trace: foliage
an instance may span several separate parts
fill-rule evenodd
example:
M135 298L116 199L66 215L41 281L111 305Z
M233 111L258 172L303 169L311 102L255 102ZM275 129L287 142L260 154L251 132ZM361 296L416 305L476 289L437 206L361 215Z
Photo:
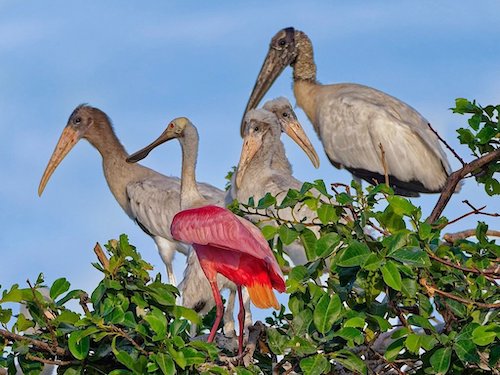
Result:
M202 321L194 311L176 305L177 289L161 282L160 276L150 277L151 266L143 261L124 235L106 246L109 258L101 256L95 266L104 276L89 298L84 291L70 290L70 283L64 278L53 281L47 298L38 291L45 284L41 275L33 286L23 289L16 285L3 292L0 301L0 334L5 340L0 343L3 354L0 365L15 373L15 357L25 374L38 374L43 364L55 359L61 374L89 373L132 374L203 374L301 373L307 375L337 373L430 373L451 374L497 372L500 358L500 294L498 286L500 246L488 237L489 229L485 223L478 222L471 240L464 236L444 241L442 231L449 222L443 217L430 224L421 209L407 199L397 196L385 185L369 187L364 191L354 183L350 186L338 184L327 187L323 181L305 182L300 190L290 190L280 199L270 194L243 204L236 202L231 207L236 213L260 218L262 232L272 245L279 263L287 275L288 304L267 318L264 332L258 338L252 364L246 368L229 364L221 357L233 354L212 344L193 340L187 334L191 323L199 324L201 330L211 326L210 319ZM476 158L490 153L498 148L498 106L483 107L459 98L454 112L472 114L468 129L459 129L459 139L468 145ZM490 194L498 194L498 158L474 176ZM286 253L287 246L298 242L304 247L308 261L305 265L290 266ZM13 314L12 303L23 303L31 315ZM305 206L311 214L307 219L296 214ZM82 312L75 312L68 305L79 301Z
M456 100L456 106L452 109L454 113L465 114L472 114L468 121L469 128L461 128L457 130L459 135L458 138L462 144L466 144L472 152L475 157L479 157L487 153L498 149L500 142L500 128L499 119L500 105L495 106L489 105L483 108L474 101L471 102L466 99L460 98ZM489 195L500 194L500 182L492 176L500 170L500 159L488 164L480 173L476 174L476 180L484 185L486 191Z

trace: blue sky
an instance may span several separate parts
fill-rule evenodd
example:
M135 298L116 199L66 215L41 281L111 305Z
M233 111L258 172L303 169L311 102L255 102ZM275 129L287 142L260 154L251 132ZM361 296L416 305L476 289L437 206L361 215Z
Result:
M455 129L465 124L464 119L448 110L457 97L476 99L483 104L500 104L500 22L500 3L495 0L477 2L449 0L435 1L299 1L247 2L222 1L215 4L207 2L124 1L50 2L2 0L0 4L0 182L0 284L4 289L14 283L25 285L26 279L35 280L38 273L43 272L49 285L58 277L67 276L74 287L92 291L101 275L89 264L94 261L93 245L126 233L148 261L164 273L164 269L154 244L122 211L111 195L104 180L99 154L84 140L78 144L56 170L40 199L37 195L38 183L59 136L72 110L80 103L88 103L105 111L113 120L117 134L129 152L135 151L157 137L171 118L187 115L198 127L201 140L197 178L223 188L227 171L238 162L241 146L239 127L241 116L272 37L282 27L293 26L308 33L314 45L319 79L322 83L353 82L375 87L401 99L419 110L466 160L470 160L467 150L457 143ZM324 179L328 182L350 182L349 174L330 167L311 125L299 108L298 115L320 155L322 166L316 171L298 147L286 139L285 145L297 178L304 180ZM461 200L468 199L477 206L487 204L490 212L500 210L499 200L489 199L473 180L468 180L459 195L454 197L444 214L453 219L469 210ZM153 154L143 163L165 174L180 175L180 147L169 143ZM291 88L291 71L289 67L276 82L266 97L287 96L294 103ZM415 200L428 215L438 197L434 194ZM472 227L476 217L448 228L452 232ZM180 254L175 263L178 280L182 278L184 259ZM497 228L499 219L480 217ZM455 169L460 166L451 156L450 161Z

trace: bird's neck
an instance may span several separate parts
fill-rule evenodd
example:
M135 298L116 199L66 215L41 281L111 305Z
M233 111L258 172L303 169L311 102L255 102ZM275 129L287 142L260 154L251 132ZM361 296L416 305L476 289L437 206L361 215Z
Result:
M316 81L316 65L314 61L313 49L312 44L310 40L306 34L298 30L295 35L296 41L295 43L297 51L296 50L297 56L295 61L293 64L293 75L294 81L303 80L315 83Z
M293 67L294 89L294 93L298 106L303 109L309 119L315 128L316 132L318 132L316 125L315 100L317 91L321 85L316 81L316 65L314 61L313 50L312 43L306 34L300 31L296 31L296 39L297 57Z
M103 163L103 170L106 181L112 193L124 211L131 215L126 189L127 185L131 182L139 180L151 176L154 172L148 168L142 166L138 164L132 164L125 162L128 155L125 149L117 137L109 121L102 120L95 123L92 131L87 134L86 139L98 150L102 157Z
M270 166L272 170L276 170L287 174L292 175L292 167L289 161L286 156L285 149L281 139L279 139L274 148L273 152L270 156L271 161Z
M197 186L195 173L198 150L199 137L195 127L189 126L184 129L184 137L180 138L180 142L182 150L182 163L181 186L181 209L186 209L204 205L206 202L204 198L199 191Z

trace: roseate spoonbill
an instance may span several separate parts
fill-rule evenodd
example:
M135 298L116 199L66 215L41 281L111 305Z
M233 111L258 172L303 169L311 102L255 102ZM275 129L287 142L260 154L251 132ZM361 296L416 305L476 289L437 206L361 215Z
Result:
M394 97L373 88L357 84L347 83L323 85L316 80L316 67L313 57L313 49L311 41L304 32L289 27L278 32L271 40L269 49L244 112L256 107L275 80L288 65L293 67L293 88L298 107L302 108L311 122L320 140L331 163L338 168L346 168L355 176L371 183L380 183L385 181L385 173L380 145L384 148L387 172L391 185L398 195L417 196L421 193L435 193L441 191L451 171L446 155L440 145L438 137L429 129L427 120L413 108ZM244 122L241 127L242 137L244 132Z
M192 245L199 259L201 267L209 281L216 304L216 319L208 337L208 343L213 341L222 317L224 309L216 277L221 274L236 284L240 303L240 311L238 315L240 332L238 340L240 356L243 348L243 323L244 309L242 295L242 286L246 286L252 301L256 306L263 308L272 307L279 309L279 304L273 292L273 288L281 292L285 292L285 281L280 269L267 242L257 227L248 221L235 215L227 209L213 205L207 205L208 201L201 195L195 182L195 165L197 154L197 130L187 118L181 117L170 122L165 131L159 138L146 148L146 152L169 139L178 138L183 149L183 159L181 185L181 206L183 210L175 215L171 225L171 233L175 239Z
M165 176L153 170L138 164L130 164L125 161L128 155L126 151L115 134L109 118L102 110L86 105L79 105L72 113L62 133L41 179L37 194L41 195L49 179L59 164L79 140L83 138L90 142L102 155L104 176L113 195L126 214L140 226L142 230L153 238L158 248L161 257L166 266L169 282L175 285L175 277L173 272L172 261L176 250L187 255L189 247L173 239L170 233L170 225L173 217L180 209L180 182L178 178ZM223 201L224 193L220 190L208 184L199 184L200 192L214 201Z
M300 126L294 115L279 119L274 113L282 113L286 110L293 112L289 102L282 97L266 103L264 107L273 110L273 112L263 109L251 110L247 112L244 121L245 126L243 144L240 160L236 170L231 189L226 197L226 202L235 198L242 202L247 202L250 197L258 199L269 193L282 199L290 188L300 190L303 184L292 175L292 168L286 156L284 146L281 140L282 127L287 126L285 119L295 123L295 127ZM305 205L294 207L293 214L291 208L279 209L279 216L285 219L294 220L294 219L311 221L318 216ZM283 248L295 265L307 263L307 258L303 246L296 241ZM250 220L260 220L251 215ZM275 211L271 206L267 211Z
M191 185L195 185L195 172L198 150L199 136L196 128L187 118L179 118L172 121L158 138L147 146L129 156L126 162L135 163L145 158L155 148L165 142L177 138L182 147L182 161L181 184L186 192L183 196L189 195L194 197L198 200L200 205L216 204L221 205L220 199L210 199L205 196L201 196L198 189L194 189ZM196 253L190 251L184 273L184 278L178 287L181 293L183 306L191 308L203 315L207 314L217 303L211 296L212 294L211 286L203 272ZM235 284L222 275L218 275L217 282L220 288L229 290L228 306L224 313L224 333L228 336L235 336L233 312L237 288ZM248 294L244 292L244 302L246 309L244 327L248 328L252 323ZM192 335L196 332L196 326L193 325ZM182 199L182 193L179 198Z

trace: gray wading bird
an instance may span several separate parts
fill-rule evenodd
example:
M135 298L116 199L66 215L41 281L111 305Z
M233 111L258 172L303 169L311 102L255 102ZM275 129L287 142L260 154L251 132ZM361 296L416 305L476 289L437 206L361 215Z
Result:
M290 135L304 150L309 156L314 165L318 165L318 159L313 147L296 118L289 102L284 98L279 98L266 103L263 109L250 110L245 116L243 145L240 160L234 176L231 189L226 197L226 202L236 199L245 204L250 197L254 197L256 202L268 192L277 197L279 203L291 188L299 190L304 184L292 176L292 168L286 156L284 146L280 138L283 131ZM293 215L290 208L280 209L279 215L282 219L311 221L318 216L305 205L294 207ZM283 248L295 265L304 264L307 260L303 246L296 240L295 242ZM262 218L250 216L251 221L257 221ZM270 207L266 210L274 212L274 208Z
M200 194L199 186L195 182L195 172L198 150L199 136L196 128L185 116L172 120L163 133L152 143L128 157L127 162L134 163L143 159L155 148L165 142L177 138L182 148L182 161L181 184L180 204L174 214L186 208L212 204L222 206L219 193L215 198ZM211 286L201 267L195 251L190 251L188 258L183 281L178 285L181 293L183 306L191 308L204 315L208 313L216 304L212 292ZM230 290L227 306L224 312L224 332L226 336L235 336L233 312L237 287L234 283L219 273L217 279L217 284L220 290L226 289ZM248 293L243 291L243 303L245 307L245 321L241 327L248 328L252 323ZM196 333L196 326L193 325L192 336Z
M176 251L188 255L189 247L172 239L170 231L170 225L173 217L180 209L180 180L175 177L167 177L153 170L138 164L128 164L125 159L129 156L115 134L109 118L102 110L86 105L80 105L72 113L62 133L41 179L37 194L41 195L52 174L60 163L79 140L83 138L90 142L102 155L104 176L113 195L127 215L139 225L143 231L152 237L157 245L161 257L166 266L169 283L176 284L172 263ZM199 188L202 194L211 200L223 202L224 193L211 185L200 183Z
M451 171L449 163L436 135L429 129L427 120L409 105L381 91L362 85L349 83L322 85L316 79L316 67L313 57L313 49L311 41L305 33L290 27L280 31L272 38L268 52L246 107L245 112L255 108L281 72L289 65L293 67L293 88L298 107L302 108L311 122L320 140L331 163L338 168L346 168L355 176L371 183L380 183L385 181L385 172L387 172L391 185L398 195L417 196L421 193L435 193L441 191ZM244 122L241 127L242 137L244 132ZM380 144L386 154L383 158Z

